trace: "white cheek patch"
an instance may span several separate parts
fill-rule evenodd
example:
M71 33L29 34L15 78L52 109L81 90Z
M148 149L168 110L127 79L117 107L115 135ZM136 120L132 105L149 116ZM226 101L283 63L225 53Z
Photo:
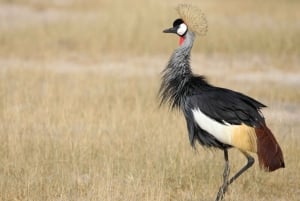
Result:
M186 24L182 23L182 25L181 23L177 31L178 36L179 35L182 36L186 33L187 29L187 28Z

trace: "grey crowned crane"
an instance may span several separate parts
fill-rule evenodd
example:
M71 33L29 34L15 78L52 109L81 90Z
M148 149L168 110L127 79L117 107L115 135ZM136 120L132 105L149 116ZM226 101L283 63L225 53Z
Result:
M196 34L203 35L207 30L207 25L205 17L199 9L190 5L182 4L177 7L180 18L175 20L172 27L163 31L165 33L173 33L179 36L179 47L175 50L162 74L162 81L159 93L161 100L161 104L168 103L172 109L178 108L182 111L186 120L190 143L194 147L196 142L206 147L217 148L224 151L225 166L223 176L223 182L217 194L216 200L222 200L230 184L234 181L249 168L253 165L254 159L248 152L256 153L258 157L260 167L266 171L273 171L279 168L284 168L285 166L282 152L280 147L271 131L267 126L261 110L265 105L252 98L241 93L209 84L203 76L193 74L190 64L190 54ZM237 148L247 159L246 165L239 170L232 178L229 178L229 170L228 149Z

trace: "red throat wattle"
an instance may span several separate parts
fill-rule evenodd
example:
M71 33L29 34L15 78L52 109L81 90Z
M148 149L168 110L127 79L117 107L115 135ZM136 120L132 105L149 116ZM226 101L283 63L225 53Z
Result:
M182 45L184 41L184 37L180 36L179 45Z

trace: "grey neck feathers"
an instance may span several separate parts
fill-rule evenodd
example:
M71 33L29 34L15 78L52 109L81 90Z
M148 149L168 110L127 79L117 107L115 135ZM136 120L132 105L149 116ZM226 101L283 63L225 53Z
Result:
M185 39L182 45L177 48L172 55L169 61L168 65L166 69L171 70L173 74L174 75L178 75L176 76L189 74L191 73L190 62L190 53L193 46L193 43L195 38L195 34L193 32L189 32L189 30L184 37L185 37Z
M171 108L180 107L182 103L185 91L184 89L185 85L188 81L192 75L192 71L190 65L190 54L193 44L195 37L194 33L188 31L184 37L185 37L183 44L176 49L172 55L166 68L164 69L162 77L162 81L159 93L161 98L161 104L166 102L170 103Z

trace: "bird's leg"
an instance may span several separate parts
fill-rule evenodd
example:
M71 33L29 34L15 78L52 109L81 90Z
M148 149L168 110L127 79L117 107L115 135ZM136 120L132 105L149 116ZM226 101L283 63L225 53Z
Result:
M221 201L224 197L225 192L226 192L229 185L234 181L242 174L254 164L254 158L247 153L242 151L242 153L246 156L247 160L248 160L246 165L242 168L228 181L229 172L229 168L228 153L226 149L224 150L225 166L225 167L223 175L224 181L222 186L221 186L217 195L216 201Z
M224 149L224 153L225 165L223 175L223 183L221 187L220 186L219 191L217 195L216 201L221 201L224 197L224 195L227 190L227 188L230 183L229 184L228 179L230 171L228 156L228 152L227 149Z
M241 152L246 156L247 160L248 160L246 165L239 171L229 180L228 185L232 183L235 180L243 173L254 164L254 160L255 162L254 158L247 153L245 152Z

